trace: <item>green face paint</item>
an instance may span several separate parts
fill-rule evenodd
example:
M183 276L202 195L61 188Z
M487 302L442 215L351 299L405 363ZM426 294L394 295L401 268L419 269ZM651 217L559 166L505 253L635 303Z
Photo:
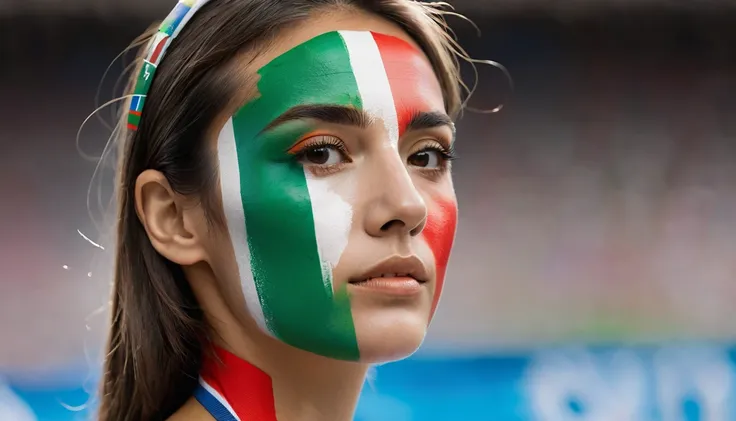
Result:
M295 347L333 358L357 361L360 357L349 299L345 291L333 291L332 272L346 246L352 223L352 207L344 191L338 193L333 177L314 177L285 151L314 128L309 123L297 120L263 131L275 119L294 107L306 105L324 105L345 106L363 110L381 120L393 144L397 144L399 131L396 107L383 60L386 54L373 33L341 31L323 34L283 54L259 70L258 96L230 118L219 136L218 149L224 207L240 273L242 287L250 313L266 332ZM404 53L408 44L390 37L382 36L401 46L404 60L410 61L417 58Z
M228 225L244 224L232 239L241 261L240 270L244 282L244 289L249 308L261 325L274 336L295 347L322 355L349 360L358 360L359 354L349 301L345 294L333 294L330 265L338 262L325 262L320 255L315 211L308 183L325 184L322 180L311 180L302 165L289 157L285 151L313 128L302 122L293 122L261 134L268 124L292 107L307 104L324 104L361 106L358 90L344 43L339 33L328 33L299 46L277 58L259 71L258 97L238 111L229 122L225 142L231 144L230 150L219 150L220 163L227 162L238 178L237 186L225 184L236 180L223 176L223 197L236 197L242 206L226 207L228 213L243 213L241 218L228 216ZM342 214L345 244L350 231L351 208L338 197L331 212ZM237 168L232 168L233 157Z

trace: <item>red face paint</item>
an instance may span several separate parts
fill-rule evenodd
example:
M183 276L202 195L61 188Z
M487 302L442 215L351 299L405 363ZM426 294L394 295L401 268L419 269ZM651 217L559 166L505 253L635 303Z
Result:
M421 51L403 40L383 34L373 33L374 40L378 46L391 89L397 113L399 136L403 135L409 123L417 112L444 111L443 94L436 76L430 64ZM436 285L430 315L430 321L434 314L442 292L448 262L455 235L457 223L457 205L454 199L443 199L430 201L428 218L423 234L434 255L436 264Z
M399 136L403 135L409 122L417 112L426 111L444 111L443 95L436 75L422 52L410 44L398 38L376 33L372 33L380 52L391 89L398 119Z
M436 270L436 285L430 315L430 322L433 317L435 312L443 289L446 270L455 236L457 224L457 203L453 200L443 199L430 203L430 207L427 222L423 232L424 237L433 253L435 258Z

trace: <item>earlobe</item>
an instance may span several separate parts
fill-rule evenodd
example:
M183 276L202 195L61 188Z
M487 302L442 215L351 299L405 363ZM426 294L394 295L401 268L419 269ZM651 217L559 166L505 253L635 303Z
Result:
M184 266L188 266L206 260L205 250L196 231L188 228L186 210L182 203L184 199L173 190L165 176L160 171L146 170L137 177L135 187L135 206L138 217L143 226L152 245L162 256L175 263Z

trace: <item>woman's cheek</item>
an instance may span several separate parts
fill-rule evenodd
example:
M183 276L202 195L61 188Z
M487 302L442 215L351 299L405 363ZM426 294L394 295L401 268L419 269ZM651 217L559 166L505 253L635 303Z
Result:
M427 222L423 232L424 237L428 244L434 255L436 267L436 284L430 314L430 322L434 315L443 289L445 276L448 263L455 236L457 224L457 203L454 197L451 199L443 198L434 200L430 206L428 213Z

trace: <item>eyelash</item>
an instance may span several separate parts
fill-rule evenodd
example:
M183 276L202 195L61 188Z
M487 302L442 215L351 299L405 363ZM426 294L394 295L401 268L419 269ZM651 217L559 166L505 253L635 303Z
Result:
M344 146L341 140L335 136L329 135L313 134L306 137L303 141L299 142L293 147L289 150L297 149L296 153L300 153L302 150L319 146L331 145L336 146Z
M311 137L298 145L298 150L291 153L296 161L300 161L305 158L307 153L326 146L331 146L339 151L347 163L352 162L350 158L349 153L343 142L337 137L329 135L317 135ZM441 161L440 165L436 168L418 168L418 170L436 176L448 171L449 163L457 158L456 152L454 146L446 147L435 140L420 149L412 153L409 157L419 153L433 151L438 153ZM328 167L314 166L314 170L324 175L330 174L339 170L342 164L336 164Z
M410 155L410 157L419 153L424 152L433 151L438 153L441 162L439 164L437 168L424 168L420 167L416 169L432 176L438 176L446 172L449 168L451 162L458 158L453 144L448 148L436 141L433 141Z
M343 142L337 137L329 135L312 135L304 141L298 144L292 149L291 153L296 161L302 161L309 152L328 146L334 147L342 156L345 161L344 163L330 165L328 166L314 165L310 166L310 170L316 174L322 176L329 175L340 170L344 164L352 162L347 149ZM295 151L292 150L299 149Z
M431 151L435 151L439 153L442 158L446 161L452 161L458 158L457 157L454 145L448 148L438 143L434 144L428 145L419 150L412 155L420 152Z

